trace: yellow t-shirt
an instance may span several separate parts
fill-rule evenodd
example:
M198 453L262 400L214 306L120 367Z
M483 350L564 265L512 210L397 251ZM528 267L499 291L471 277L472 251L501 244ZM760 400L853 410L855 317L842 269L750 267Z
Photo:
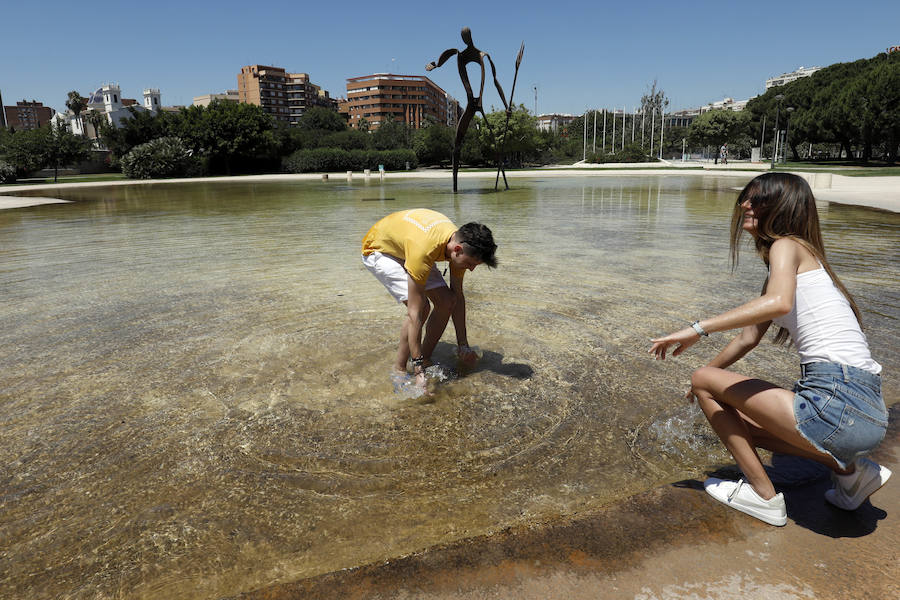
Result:
M435 211L421 208L396 212L387 216L375 223L362 240L362 254L366 256L376 251L405 260L404 267L414 281L424 286L427 281L430 270L436 262L447 260L445 256L446 245L457 228L447 217ZM451 276L460 278L465 274L465 270L452 270Z

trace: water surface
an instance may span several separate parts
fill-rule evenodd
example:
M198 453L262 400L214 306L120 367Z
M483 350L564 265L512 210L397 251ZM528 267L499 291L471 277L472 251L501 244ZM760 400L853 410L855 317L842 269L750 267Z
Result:
M729 338L716 333L678 360L655 363L646 352L649 338L726 309L758 293L766 271L748 248L737 273L728 271L728 221L740 180L697 175L512 179L513 190L494 194L488 181L464 180L461 193L452 195L447 181L156 184L60 190L57 196L77 203L0 211L0 587L20 598L212 598L415 552L439 543L586 512L653 486L701 474L708 466L729 460L699 416L680 399L691 371L714 355ZM389 212L419 205L442 211L457 223L483 221L496 232L500 269L479 268L466 276L469 339L485 353L477 370L441 385L430 400L402 399L393 394L388 376L403 311L359 262L360 239L372 223ZM894 333L900 316L900 215L825 203L820 207L829 258L861 306L874 354L890 375L900 364ZM766 342L735 368L789 386L797 372L795 352ZM453 334L450 326L435 358L452 366ZM900 398L895 378L885 379L887 402Z

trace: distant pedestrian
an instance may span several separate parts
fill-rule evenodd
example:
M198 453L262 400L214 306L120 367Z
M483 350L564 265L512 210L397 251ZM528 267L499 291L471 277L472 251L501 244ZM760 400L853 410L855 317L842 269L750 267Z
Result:
M722 161L723 164L727 164L728 150L727 146L727 142L721 146L720 150L720 154Z

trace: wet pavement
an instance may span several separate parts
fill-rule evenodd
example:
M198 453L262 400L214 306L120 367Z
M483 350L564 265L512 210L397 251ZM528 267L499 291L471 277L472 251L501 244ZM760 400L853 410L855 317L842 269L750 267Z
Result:
M894 470L894 479L854 513L831 508L822 497L831 484L826 472L810 462L775 456L772 479L785 494L789 519L786 528L772 527L714 502L704 494L700 480L682 481L648 491L589 515L574 515L566 523L538 524L467 540L398 559L262 589L234 597L241 600L340 599L382 599L472 600L486 598L544 599L631 598L645 600L706 599L758 599L875 600L900 598L900 583L895 575L900 564L900 478L900 405L891 409L891 425L885 440L872 458ZM728 466L717 472L727 476Z

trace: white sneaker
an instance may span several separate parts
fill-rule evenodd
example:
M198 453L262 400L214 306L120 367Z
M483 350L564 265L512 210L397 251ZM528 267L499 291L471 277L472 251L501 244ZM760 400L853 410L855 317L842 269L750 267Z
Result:
M856 460L856 469L854 473L846 477L833 475L834 488L825 491L825 499L834 506L846 510L855 510L870 496L884 485L891 476L891 471L887 468L865 458Z
M748 483L741 479L736 482L714 478L708 478L703 485L707 493L720 502L737 510L775 526L784 526L787 520L785 500L782 493L778 493L770 500L763 500Z

